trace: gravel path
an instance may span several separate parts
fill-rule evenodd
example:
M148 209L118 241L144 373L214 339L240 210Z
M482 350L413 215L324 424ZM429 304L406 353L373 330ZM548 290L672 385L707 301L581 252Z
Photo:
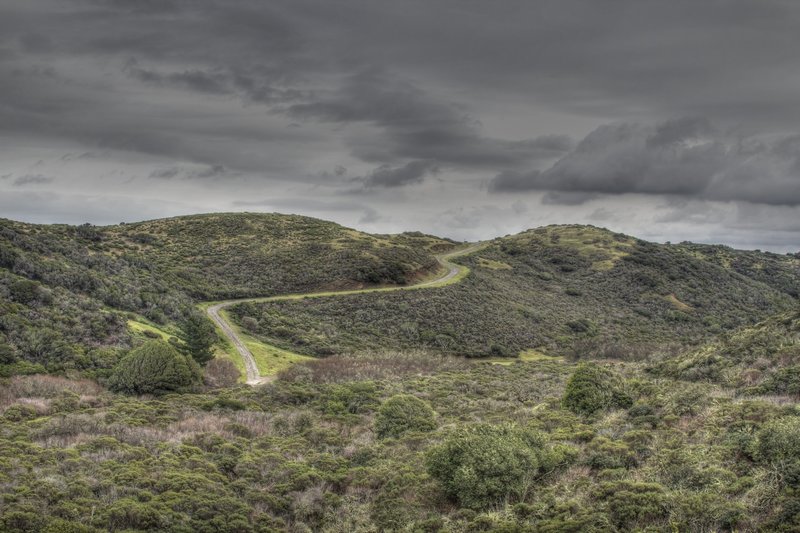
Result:
M234 345L244 361L247 378L246 383L252 385L262 384L273 380L275 376L261 376L254 357L243 341L221 313L222 310L235 304L250 301L263 301L285 299L280 297L267 298L259 297L234 300L216 303L207 308L208 315L220 328L225 335ZM337 293L323 293L327 295L362 293L393 290L406 290L412 288L431 287L442 286L457 276L465 267L452 263L449 259L471 253L483 247L480 243L459 250L436 256L437 261L442 265L448 268L448 272L439 278L413 285L393 287L377 287L370 289L360 289L356 291L344 290ZM315 292L304 295L291 295L291 298L315 296Z

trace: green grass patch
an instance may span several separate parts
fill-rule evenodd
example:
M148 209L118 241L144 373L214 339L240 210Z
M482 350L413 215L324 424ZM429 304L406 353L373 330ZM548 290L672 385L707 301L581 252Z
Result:
M477 259L479 267L486 268L493 270L510 270L514 267L506 263L480 257Z
M243 331L232 319L227 310L222 310L220 315L228 322L251 353L261 376L269 376L274 375L296 363L313 360L313 357L299 354L264 343ZM241 356L232 344L226 339L226 344L230 347L228 351L229 357L235 354L234 362L240 370L243 376L246 374Z
M130 330L139 335L150 337L154 334L163 340L167 340L175 335L169 331L158 327L150 323L145 322L142 320L129 319L127 323Z

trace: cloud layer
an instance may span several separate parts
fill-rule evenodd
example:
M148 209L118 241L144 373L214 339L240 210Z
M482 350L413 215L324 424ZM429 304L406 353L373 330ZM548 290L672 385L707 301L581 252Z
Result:
M721 201L745 201L778 205L800 205L800 134L765 137L755 136L731 136L717 130L706 119L684 118L650 126L633 123L619 123L600 126L589 134L570 152L547 169L524 172L505 171L497 175L490 184L490 190L497 192L533 190L543 190L564 192L617 194L634 193L661 195L667 194Z
M203 209L292 209L376 230L419 229L471 239L554 221L590 221L597 216L625 231L625 221L607 215L622 208L655 238L674 238L675 222L652 216L654 207L679 202L726 216L694 221L699 235L720 235L732 242L777 241L800 248L800 230L775 228L800 205L800 72L796 52L800 47L800 4L783 0L729 0L718 2L638 0L442 1L307 0L5 0L0 9L0 195L22 199L0 214L33 220L112 221L115 213L99 206L128 196L139 211L124 210L131 219ZM82 198L98 199L69 214Z

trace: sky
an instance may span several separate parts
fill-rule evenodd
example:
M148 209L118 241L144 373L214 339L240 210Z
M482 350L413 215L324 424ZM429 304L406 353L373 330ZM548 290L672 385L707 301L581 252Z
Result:
M331 220L366 231L382 233L417 230L462 240L481 240L552 223L593 224L658 242L691 240L782 252L800 251L800 3L795 0L201 0L0 0L0 217L35 222L112 224L193 213L239 211L296 213Z

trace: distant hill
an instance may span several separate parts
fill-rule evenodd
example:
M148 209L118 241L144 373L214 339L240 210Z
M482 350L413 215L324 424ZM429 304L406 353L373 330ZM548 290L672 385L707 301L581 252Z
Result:
M248 316L257 320L259 335L268 342L303 353L320 355L385 348L426 348L470 356L514 355L531 348L576 355L636 358L665 343L693 344L795 306L800 289L800 260L797 256L735 250L725 247L690 244L654 244L591 226L568 225L539 228L491 241L485 249L456 261L469 266L473 273L462 282L445 288L424 291L346 296L298 302L284 302L259 305L243 304L232 310L241 318Z
M123 312L136 313L160 325L177 319L197 301L268 295L377 284L404 284L438 267L433 252L453 245L448 241L419 234L393 236L365 234L331 222L294 215L237 213L189 216L112 226L35 225L0 219L0 354L7 353L5 360L43 364L52 371L74 368L81 370L106 367L117 358L113 350L130 344Z

